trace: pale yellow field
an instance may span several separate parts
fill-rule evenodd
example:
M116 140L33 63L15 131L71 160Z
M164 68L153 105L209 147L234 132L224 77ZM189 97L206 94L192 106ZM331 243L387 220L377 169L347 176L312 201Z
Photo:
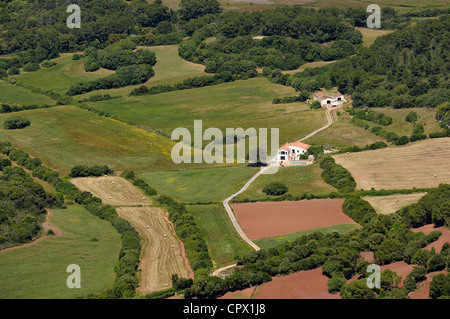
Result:
M172 274L178 274L180 278L187 278L193 276L187 269L185 259L182 253L182 248L169 223L165 218L165 211L159 208L153 207L119 207L117 211L120 217L130 222L135 229L139 232L141 239L142 250L140 266L139 266L141 278L138 290L141 294L146 294L152 292L170 288L172 286L171 279Z
M82 191L87 191L102 199L103 204L107 204L115 206L134 205L149 205L151 202L144 193L137 188L124 178L117 176L106 176L102 177L75 178L70 181Z
M429 139L398 147L390 147L382 149L366 151L357 153L339 154L334 156L336 163L341 165L350 171L357 184L358 189L370 190L372 187L376 189L404 189L436 187L441 183L450 183L450 138L441 138L437 139Z
M375 41L378 37L394 32L394 30L393 30L371 29L362 27L355 27L356 30L360 31L362 35L363 45L367 47L371 46Z
M414 203L416 203L427 193L414 193L412 194L400 194L385 196L367 196L362 198L367 201L368 201L378 214L390 214L394 213L399 209Z

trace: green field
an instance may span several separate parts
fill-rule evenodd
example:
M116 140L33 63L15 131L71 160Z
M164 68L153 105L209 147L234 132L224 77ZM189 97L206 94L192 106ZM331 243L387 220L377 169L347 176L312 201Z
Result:
M371 2L368 0L219 0L224 11L250 11L267 9L285 5L300 5L317 8L327 7L348 8L346 7L361 8L366 8L370 3L375 3L381 6L389 6L394 8L400 12L406 12L428 8L448 8L449 4L447 0L380 0L375 2ZM163 3L167 6L173 9L179 9L180 0L163 0Z
M141 177L149 184L158 190L158 192L172 197L178 200L191 203L221 201L236 192L257 172L257 168L251 168L244 166L230 166L226 167L222 167L199 169L194 169L175 171L159 171L140 173Z
M391 131L396 133L400 136L404 135L409 136L411 135L413 127L413 123L406 122L405 118L408 113L413 112L417 113L418 117L417 123L424 125L425 134L441 131L440 124L436 118L436 110L427 108L400 109L384 108L373 108L373 110L377 112L381 112L393 118L393 123L383 128L389 132ZM372 126L377 126L373 124L375 123L365 122Z
M307 103L272 104L273 98L278 97L298 95L293 88L271 83L265 78L258 77L247 80L242 80L208 87L170 92L161 94L122 98L113 100L87 104L92 108L108 112L129 124L138 124L160 130L169 136L175 128L184 127L193 130L194 120L202 120L204 130L208 127L220 128L225 135L225 128L280 128L280 143L289 142L299 139L312 131L326 124L325 110L310 111Z
M86 57L76 61L72 60L73 53L62 53L58 59L51 60L57 62L57 65L49 68L42 68L35 72L21 72L21 74L15 77L20 85L27 87L39 88L45 91L49 90L59 94L65 94L70 87L77 82L88 81L104 77L115 72L110 70L101 69L95 72L86 72L84 68L84 64Z
M322 180L321 175L322 170L317 163L312 165L300 165L296 167L285 167L279 168L277 174L264 174L259 176L250 186L246 191L236 197L236 200L241 200L245 199L254 200L259 200L269 197L262 192L263 188L270 183L275 182L283 182L289 189L289 193L293 195L300 195L304 193L311 193L315 195L326 195L337 190L336 189Z
M15 298L24 298L28 299L39 298L73 298L85 296L90 293L98 292L107 288L112 284L115 277L114 267L117 262L121 243L119 235L110 223L92 215L80 206L74 205L65 209L54 210L50 222L63 230L63 235L54 237L49 237L33 244L12 250L0 252L0 298L4 299ZM81 272L81 289L67 289L66 281L70 273L65 272L69 264L76 264L80 266ZM94 238L99 240L95 242L90 240Z
M243 241L234 228L223 206L218 204L211 205L188 205L187 208L190 213L193 214L198 224L202 231L206 236L209 251L215 265L215 269L220 268L236 262L235 256L241 256L248 252L253 250L248 244Z
M320 228L313 229L309 230L286 234L281 236L260 239L253 242L263 249L268 249L274 247L287 241L291 241L296 239L296 238L301 236L310 234L318 231L324 233L324 234L328 233L337 232L340 234L345 234L361 227L356 224L340 224L342 225L337 225Z
M356 126L347 121L335 123L330 127L307 139L303 142L314 145L325 145L332 149L341 149L355 145L361 147L371 144L377 141L383 141L383 139L362 128Z
M46 96L34 93L22 87L18 86L10 85L0 81L0 103L10 104L29 105L54 105L55 101L50 98Z
M30 110L13 114L23 116L31 121L31 126L20 130L4 130L2 124L0 128L0 140L10 140L14 146L27 152L32 156L40 158L46 165L64 174L68 173L74 165L108 165L115 170L131 169L139 171L145 171L161 169L169 169L174 167L170 155L171 149L174 143L168 139L147 131L106 118L73 106L59 106L50 109ZM0 124L10 115L6 114L0 114Z
M163 84L173 84L184 80L185 78L209 74L204 72L205 66L187 61L181 58L178 54L178 45L166 45L162 46L137 47L142 48L155 52L157 61L155 66L153 68L155 72L155 76L151 78L145 83L148 87ZM135 88L141 85L135 85L109 90L99 90L73 97L76 99L84 99L91 95L102 94L109 94L115 96L121 96L125 97Z

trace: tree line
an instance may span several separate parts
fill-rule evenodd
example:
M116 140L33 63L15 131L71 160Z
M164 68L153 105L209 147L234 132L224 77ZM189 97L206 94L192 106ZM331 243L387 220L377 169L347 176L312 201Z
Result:
M27 153L21 150L14 149L10 142L4 142L0 144L0 152L8 156L13 161L31 171L32 175L50 184L56 191L56 195L50 197L56 203L64 207L64 201L68 202L74 202L82 206L90 213L102 219L109 221L121 236L122 247L119 253L119 258L118 262L114 268L116 275L113 285L103 291L96 294L90 294L88 298L104 298L108 299L129 298L134 297L138 282L137 272L138 268L141 249L140 239L139 235L129 222L119 217L114 207L110 205L103 205L101 199L92 195L90 192L82 192L74 185L64 178L60 177L57 172L43 165L39 159L30 157ZM41 185L35 186L28 185L26 187L32 190L38 190ZM27 207L27 210L34 209ZM42 206L37 205L38 208Z

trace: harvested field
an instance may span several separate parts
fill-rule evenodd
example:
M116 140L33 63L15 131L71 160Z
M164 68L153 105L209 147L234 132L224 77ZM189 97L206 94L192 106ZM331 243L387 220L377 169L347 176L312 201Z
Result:
M285 202L262 202L239 204L233 204L232 208L241 226L250 239L255 240L263 238L279 236L285 234L329 226L343 224L356 224L353 220L342 212L343 199L318 199L316 200L309 200Z
M435 228L433 224L429 224L419 228L415 228L411 229L411 231L416 232L422 232L426 235L433 231L439 231L443 234L439 237L439 239L434 242L431 243L425 247L425 249L430 250L434 247L436 251L436 253L440 253L443 245L447 242L450 243L450 232L449 228L444 226L436 228Z
M155 291L166 289L171 287L171 276L176 273L182 278L193 277L192 271L187 269L188 265L184 255L184 249L177 238L171 225L165 217L166 212L162 209L154 207L119 207L117 211L120 217L130 222L139 233L142 240L142 251L140 267L141 273L141 278L140 285L138 289L139 293L146 294Z
M385 196L371 196L363 197L364 200L368 201L378 214L391 214L404 207L418 202L420 198L421 198L427 193L415 193L411 194L400 194Z
M147 196L127 180L121 177L115 176L105 176L103 177L76 178L70 180L74 185L82 191L87 191L102 199L103 204L107 204L115 206L138 205L147 205L151 203Z
M450 156L450 138L440 138L438 139L430 139L417 142L404 146L398 147L390 147L382 149L366 151L355 153L340 154L333 156L337 163L349 170L356 182L359 189L370 190L372 187L376 189L404 189L436 187L441 183L450 183L450 168L448 160Z

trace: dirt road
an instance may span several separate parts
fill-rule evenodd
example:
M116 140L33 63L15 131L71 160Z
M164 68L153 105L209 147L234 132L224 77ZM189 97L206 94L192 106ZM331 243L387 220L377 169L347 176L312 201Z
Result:
M251 241L243 231L236 218L232 209L229 204L230 201L243 192L262 174L271 169L273 165L278 165L278 163L271 161L269 165L260 169L239 191L233 194L227 198L223 201L223 205L226 211L236 230L242 239L246 242L254 249L258 251L260 248L252 241ZM326 116L328 121L326 125L318 129L306 136L299 140L299 142L311 137L312 136L325 129L332 125L333 119L331 114L332 110L332 106L327 106Z

